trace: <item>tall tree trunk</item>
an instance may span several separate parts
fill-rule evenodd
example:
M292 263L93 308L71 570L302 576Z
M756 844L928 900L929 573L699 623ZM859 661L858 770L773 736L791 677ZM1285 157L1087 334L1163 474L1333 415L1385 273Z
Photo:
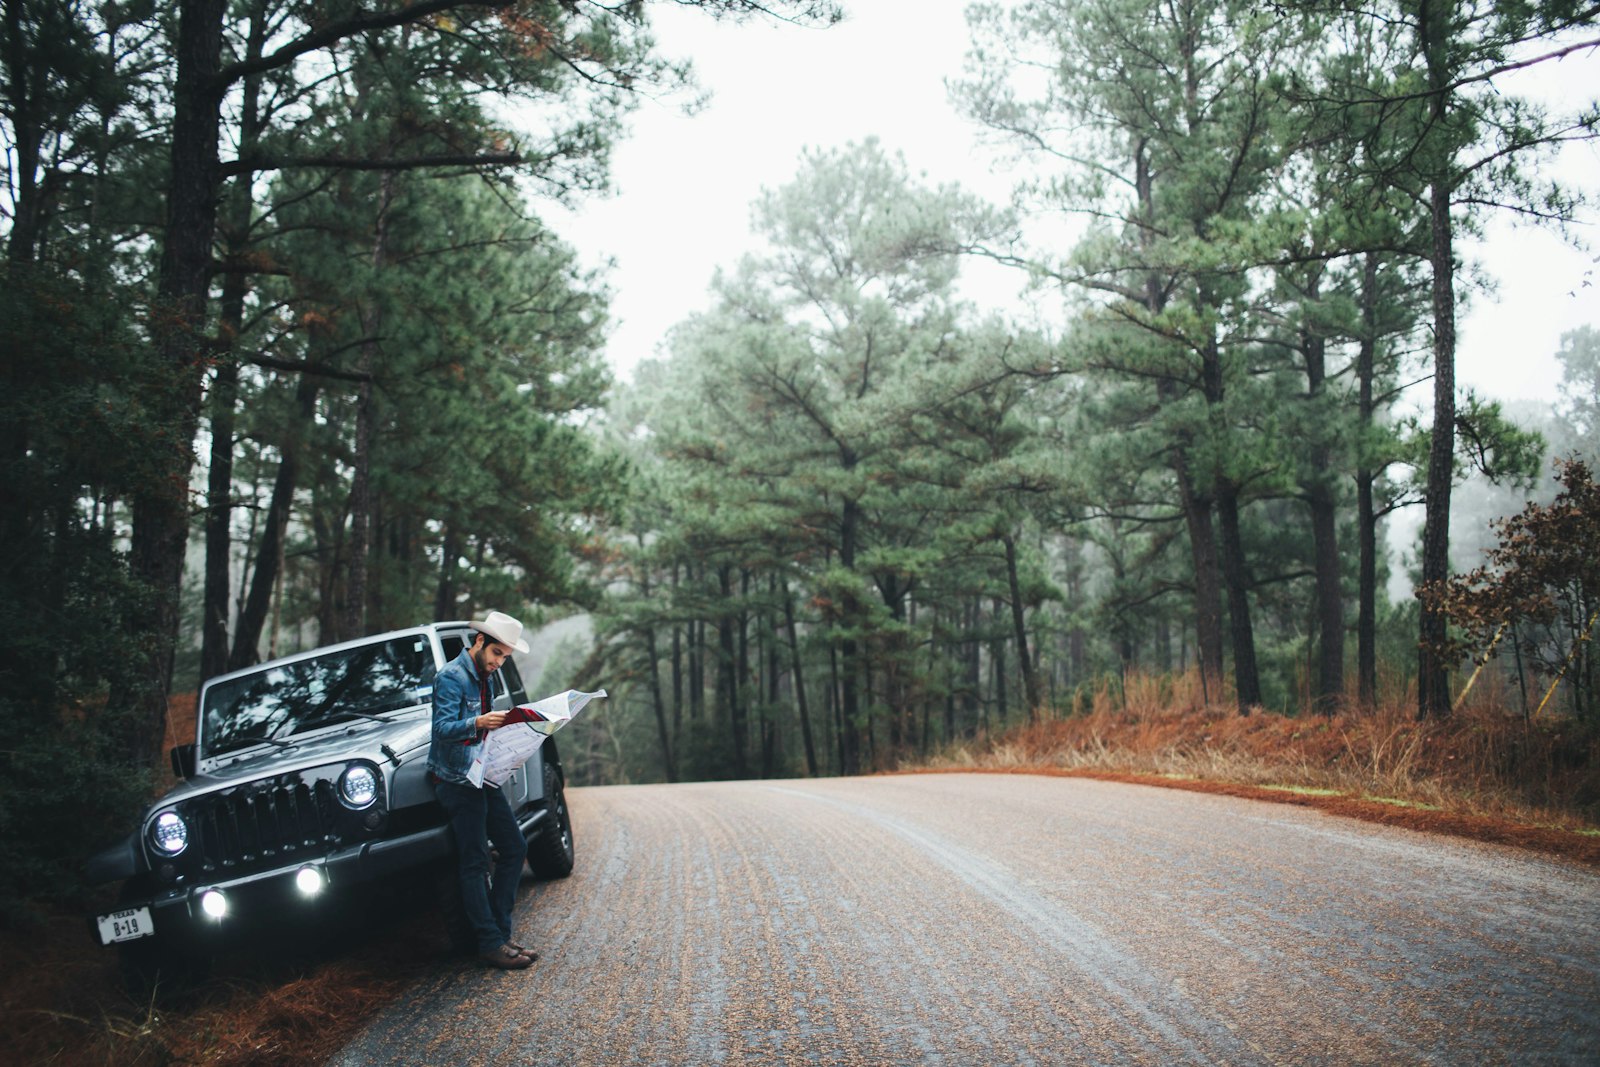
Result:
M1221 562L1228 592L1231 640L1234 653L1234 667L1237 704L1240 714L1248 714L1251 708L1261 704L1259 675L1255 654L1249 599L1249 582L1240 529L1237 488L1230 479L1219 479L1217 494L1217 512L1220 529Z
M925 676L932 683L924 687L921 703L922 711L919 742L919 757L924 764L928 761L933 737L932 724L942 659L943 643L940 638L940 611L933 607L927 647L928 655ZM944 691L948 694L950 688L947 684Z
M683 689L684 675L682 660L683 651L682 626L675 622L671 629L671 673L672 695L672 737L675 745L680 734L682 719L684 693ZM675 606L680 602L678 594L679 564L673 563L671 571L672 602Z
M982 712L981 693L981 604L979 596L972 596L966 606L966 618L965 637L966 661L964 704L969 731L975 732L980 725Z
M717 569L721 595L721 608L717 620L719 654L717 675L720 707L726 715L734 748L735 774L740 779L748 777L746 725L743 712L739 705L739 682L738 671L739 657L734 630L733 595L731 566L724 564Z
M1074 687L1080 683L1085 671L1087 652L1087 640L1083 628L1079 625L1074 624L1068 634L1067 645L1068 685ZM1068 578L1068 593L1070 604L1076 605L1081 603L1082 593L1082 576L1075 570Z
M781 699L780 681L782 672L780 664L780 644L775 612L777 588L777 576L769 573L767 606L758 615L758 634L766 678L766 698L762 706L760 725L762 760L762 778L774 777L777 772L778 748L774 716Z
M5 100L11 145L12 165L9 175L13 182L10 226L7 241L7 259L14 267L35 262L41 237L46 198L38 178L43 146L47 137L46 118L48 83L53 74L46 64L33 61L29 30L23 25L23 3L9 2L3 5L5 38L0 57L5 69L7 94ZM63 17L69 9L64 5L41 6L40 15Z
M1450 212L1454 187L1448 159L1436 159L1428 193L1430 225L1431 295L1433 326L1433 420L1428 464L1421 566L1421 584L1444 581L1450 575L1449 536L1455 431L1455 319L1453 225ZM1418 657L1418 717L1447 717L1450 707L1448 666L1440 651L1447 634L1447 620L1437 607L1424 600L1420 606ZM1451 76L1448 53L1450 4L1425 2L1421 6L1418 24L1419 43L1428 69L1432 126L1442 133L1446 128Z
M457 577L461 545L453 508L443 521L443 534L439 575L434 602L434 618L440 620L455 619L457 612Z
M1377 477L1365 441L1369 439L1375 413L1374 394L1375 362L1377 342L1378 254L1370 251L1365 257L1361 295L1362 330L1357 355L1359 456L1356 470L1358 553L1357 685L1359 705L1364 709L1371 709L1376 703L1376 626L1377 518L1375 513L1374 488Z
M704 620L691 620L689 635L689 654L688 659L689 679L688 696L691 721L702 721L704 716L705 666L706 647L705 636L706 624Z
M237 670L258 662L261 635L273 597L298 479L300 440L292 426L280 444L281 455L250 591L240 616L228 665L229 670ZM308 375L301 378L295 393L296 426L307 423L313 418L317 388L315 380Z
M344 639L341 633L343 587L341 582L347 519L348 493L340 494L340 511L334 515L320 507L314 496L311 508L311 528L314 540L313 558L316 568L316 585L318 592L316 611L317 643L324 646ZM470 601L464 614L471 617Z
M1261 702L1249 599L1249 582L1242 541L1239 513L1239 484L1218 463L1214 493L1219 536L1218 557L1229 610L1230 640L1233 653L1237 705L1242 715ZM1219 343L1213 327L1200 350L1202 390L1213 425L1225 424L1226 413L1224 408L1226 381ZM1203 286L1198 296L1202 306L1215 307L1217 301Z
M750 716L752 697L748 683L752 676L749 656L748 637L749 571L741 568L739 610L735 617L736 623L736 644L737 658L734 679L735 736L740 749L739 761L741 778L750 772ZM759 686L754 693L759 698Z
M834 747L837 774L846 774L845 733L842 706L841 683L838 659L839 659L837 645L829 644L829 685L828 692L833 730Z
M792 594L785 584L780 587L784 606L793 681L808 775L812 777L819 777L820 769L818 763L807 699L802 662L799 649Z
M1221 590L1210 494L1201 491L1194 482L1189 453L1190 440L1179 440L1172 453L1171 464L1179 489L1194 570L1194 610L1203 695L1208 702L1220 699L1224 668L1220 610ZM1158 234L1154 189L1155 175L1147 143L1142 139L1134 146L1135 188L1142 225L1138 230L1140 245L1150 253ZM1152 315L1160 315L1167 303L1167 278L1158 271L1148 271L1144 283L1143 303ZM1174 403L1180 398L1178 383L1168 378L1157 383L1157 396L1162 403ZM1186 59L1192 71L1192 55Z
M1174 469L1178 484L1190 546L1194 577L1194 612L1198 656L1204 699L1209 702L1220 701L1223 688L1223 648L1220 604L1222 591L1211 495L1199 492L1192 484L1187 457L1180 454L1174 458Z
M1042 705L1036 673L1029 651L1018 571L1016 543L1013 534L1007 533L1001 537L1005 555L1013 631L1018 651L1018 658L1023 682L1029 725L1037 723L1039 710Z
M868 770L875 771L881 769L878 759L876 747L876 718L873 713L875 688L872 656L864 656L862 664L863 692L866 709L865 721L861 729L862 748L865 753L865 766Z
M1320 479L1307 487L1307 501L1311 516L1319 638L1317 688L1313 698L1314 710L1327 715L1338 709L1344 698L1344 613L1342 591L1342 568L1337 539L1336 505L1331 485Z
M382 304L363 300L360 315L364 339L359 348L357 406L350 505L350 527L347 592L343 629L350 638L364 632L367 607L371 520L371 446L373 427L373 394L372 371L377 362L379 342L383 326ZM389 220L398 180L396 172L385 170L380 179L380 192L370 258L373 276L379 279L388 261Z
M882 699L874 706L881 706L886 710L887 748L894 757L902 751L906 735L903 718L900 649L893 641L893 636L903 622L903 594L897 576L889 575L877 580L881 595L894 625L877 636L877 650L869 658L869 663L881 664L883 668Z
M662 753L666 780L670 783L678 781L671 733L665 708L660 675L656 637L654 627L646 626L644 632L647 655L649 659L649 683Z
M993 602L993 617L995 624L990 648L992 683L996 711L995 720L997 728L1004 728L1008 715L1008 701L1003 629L999 624L1001 616L1001 603L996 598Z
M843 595L842 614L847 635L839 640L841 715L844 727L844 737L842 742L843 774L856 774L860 769L862 716L860 711L858 685L860 669L858 642L853 634L862 617L862 611L853 591L848 591ZM859 510L855 500L846 499L842 505L840 552L840 565L847 571L854 571Z
M372 432L372 393L370 380L363 380L358 387L356 423L352 452L352 481L347 508L350 522L347 545L347 564L346 593L340 626L343 636L348 639L364 633L368 594L371 530L370 448ZM363 345L359 364L364 373L370 366L370 345Z
M1433 272L1432 295L1434 326L1434 412L1429 455L1420 579L1423 585L1448 579L1450 569L1448 533L1452 487L1455 420L1454 373L1454 313L1452 231L1449 217L1450 191L1443 182L1437 182L1430 191ZM1425 600L1421 603L1418 654L1418 716L1423 718L1448 716L1450 705L1448 665L1438 652L1447 634L1447 618Z
M666 779L670 783L677 781L677 772L673 748L673 734L669 728L661 679L655 628L651 625L645 625L643 633L648 664L648 676L653 708L656 720ZM642 565L639 587L641 598L648 602L651 595L650 571ZM645 539L640 536L641 548Z
M235 349L242 329L250 276L244 271L245 253L250 244L254 207L252 187L255 173L247 171L237 176L231 186L231 202L226 223L226 257L230 268L223 282L219 336L220 348L210 401L211 437L205 536L204 583L202 609L201 681L227 670L229 605L231 594L231 536L233 457L239 370ZM259 97L261 77L252 75L243 81L239 134L239 156L247 158L254 152L261 132ZM267 20L259 4L251 11L246 47L246 61L260 59L266 38Z
M257 506L252 506L249 510L249 516L244 538L245 551L242 562L241 573L246 575L252 573L259 540L258 535L261 524L261 509ZM236 616L242 614L244 610L248 591L246 582L241 578L234 596L233 611ZM252 481L250 496L253 505L259 501L261 493L261 477L258 463L256 474Z
M220 107L224 87L218 81L226 0L180 0L166 218L156 289L163 308L146 389L148 415L165 433L165 446L148 459L159 474L148 479L133 498L129 569L148 592L132 619L133 630L146 636L147 653L131 679L130 691L141 726L129 745L132 763L155 766L163 736L179 620L178 604L188 529L188 485L199 415L204 339L216 206Z
M1136 661L1136 650L1132 634L1132 623L1125 613L1118 612L1112 625L1109 636L1113 638L1117 650L1120 677L1125 680ZM1107 553L1109 564L1112 570L1113 588L1122 588L1126 579L1126 565L1120 550L1114 549ZM1117 527L1113 526L1113 536L1117 531Z
M228 626L232 586L230 568L232 549L231 533L233 452L239 369L235 359L224 356L217 365L211 397L211 439L205 531L205 550L200 677L202 681L226 671L228 659ZM231 278L224 290L224 330L234 298L242 317L244 284Z
M1335 484L1328 433L1322 413L1326 373L1326 338L1309 325L1302 329L1302 352L1305 363L1312 438L1309 457L1310 470L1301 484L1311 517L1319 641L1318 676L1313 701L1314 710L1325 714L1336 710L1344 698L1344 629L1341 558L1338 550ZM1306 295L1313 302L1319 297L1317 280L1313 280Z

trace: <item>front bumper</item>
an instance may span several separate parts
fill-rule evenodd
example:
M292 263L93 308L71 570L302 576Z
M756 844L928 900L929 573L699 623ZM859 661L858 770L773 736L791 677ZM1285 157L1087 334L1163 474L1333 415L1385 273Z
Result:
M232 879L163 888L125 895L118 910L149 908L154 937L165 943L185 942L193 947L214 946L244 933L317 914L321 902L406 869L417 867L450 855L452 844L448 826L436 826L400 837L364 842L317 857L298 859L292 863ZM221 892L228 902L227 914L219 919L206 914L201 905L202 896L213 890ZM296 885L297 872L308 866L321 873L321 891L309 896ZM89 922L95 941L104 943L97 920Z

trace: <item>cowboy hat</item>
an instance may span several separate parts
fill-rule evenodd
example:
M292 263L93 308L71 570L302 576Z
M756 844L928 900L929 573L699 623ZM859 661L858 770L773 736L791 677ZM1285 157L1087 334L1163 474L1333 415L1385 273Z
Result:
M523 625L516 619L499 611L490 611L483 620L472 622L472 627L494 641L510 647L520 653L528 653L529 647L522 637Z

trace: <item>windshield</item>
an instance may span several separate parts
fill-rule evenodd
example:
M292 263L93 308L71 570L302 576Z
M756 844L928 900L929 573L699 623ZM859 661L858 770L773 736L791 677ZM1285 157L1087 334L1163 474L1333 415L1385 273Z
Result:
M318 655L213 684L205 692L201 721L204 754L215 755L266 739L281 738L343 718L376 715L428 702L436 668L426 635L413 634Z

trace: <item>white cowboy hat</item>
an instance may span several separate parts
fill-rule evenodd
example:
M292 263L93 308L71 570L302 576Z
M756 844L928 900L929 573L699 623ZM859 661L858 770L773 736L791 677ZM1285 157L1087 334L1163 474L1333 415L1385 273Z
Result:
M508 646L520 653L528 653L529 647L522 637L523 625L516 619L499 611L490 611L483 620L473 622L472 627L494 641Z

